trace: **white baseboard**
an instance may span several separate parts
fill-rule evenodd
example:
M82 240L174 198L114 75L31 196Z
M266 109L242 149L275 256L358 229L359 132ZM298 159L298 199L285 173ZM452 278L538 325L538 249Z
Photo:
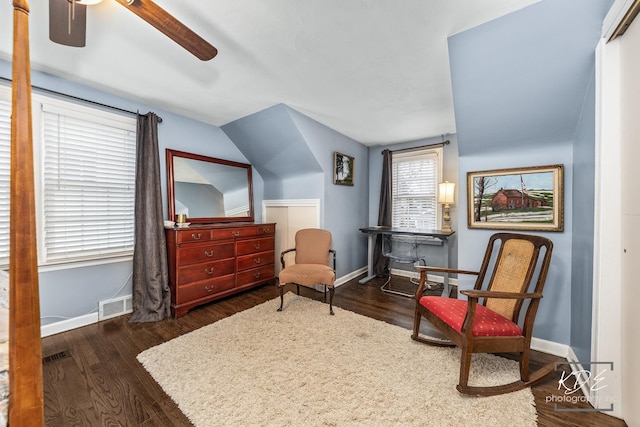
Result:
M98 312L85 315L41 326L41 337L45 337L68 331L77 328L96 323L98 323L99 319Z
M587 378L585 376L586 371L584 369L577 356L571 347L568 347L568 352L566 358L576 379L580 378L581 388L584 395L594 408L597 407L597 403L594 400L594 395L591 388L592 382Z
M531 342L531 349L534 350L553 355L564 358L569 359L569 354L574 352L573 351L570 346L534 337L532 337Z
M341 277L336 279L335 283L334 281L334 286L337 287L346 283L351 280L352 280L362 274L367 272L367 267L363 267L361 268Z

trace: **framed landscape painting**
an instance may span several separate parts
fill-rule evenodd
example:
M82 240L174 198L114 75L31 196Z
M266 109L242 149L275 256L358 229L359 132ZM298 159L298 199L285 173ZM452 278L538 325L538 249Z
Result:
M472 228L539 231L563 231L563 165L550 165L544 166L467 172L468 218L468 227Z

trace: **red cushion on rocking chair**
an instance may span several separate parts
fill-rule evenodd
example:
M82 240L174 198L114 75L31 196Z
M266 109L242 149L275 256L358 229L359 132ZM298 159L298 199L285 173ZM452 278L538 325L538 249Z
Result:
M472 332L472 336L517 336L522 335L522 330L518 325L499 314L491 310L480 304L477 304ZM430 296L425 296L420 299L420 304L457 331L460 332L467 312L467 301L442 297Z

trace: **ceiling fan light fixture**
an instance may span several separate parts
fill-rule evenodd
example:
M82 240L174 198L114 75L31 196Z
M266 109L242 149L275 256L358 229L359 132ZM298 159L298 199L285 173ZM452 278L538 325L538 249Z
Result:
M95 5L101 2L103 0L76 0L77 5L78 4L87 5Z

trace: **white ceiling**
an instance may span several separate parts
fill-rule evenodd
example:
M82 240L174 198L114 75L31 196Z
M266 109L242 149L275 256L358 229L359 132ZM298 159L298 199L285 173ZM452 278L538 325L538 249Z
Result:
M48 0L31 0L30 24L32 69L43 71L219 126L276 104L283 103L320 122L364 144L373 145L403 142L456 132L446 37L532 4L539 0L162 0L156 2L216 47L220 53L213 60L202 62L119 4L111 0L87 8L87 47L75 48L58 45L48 40ZM0 59L11 59L12 16L10 0L0 2Z

